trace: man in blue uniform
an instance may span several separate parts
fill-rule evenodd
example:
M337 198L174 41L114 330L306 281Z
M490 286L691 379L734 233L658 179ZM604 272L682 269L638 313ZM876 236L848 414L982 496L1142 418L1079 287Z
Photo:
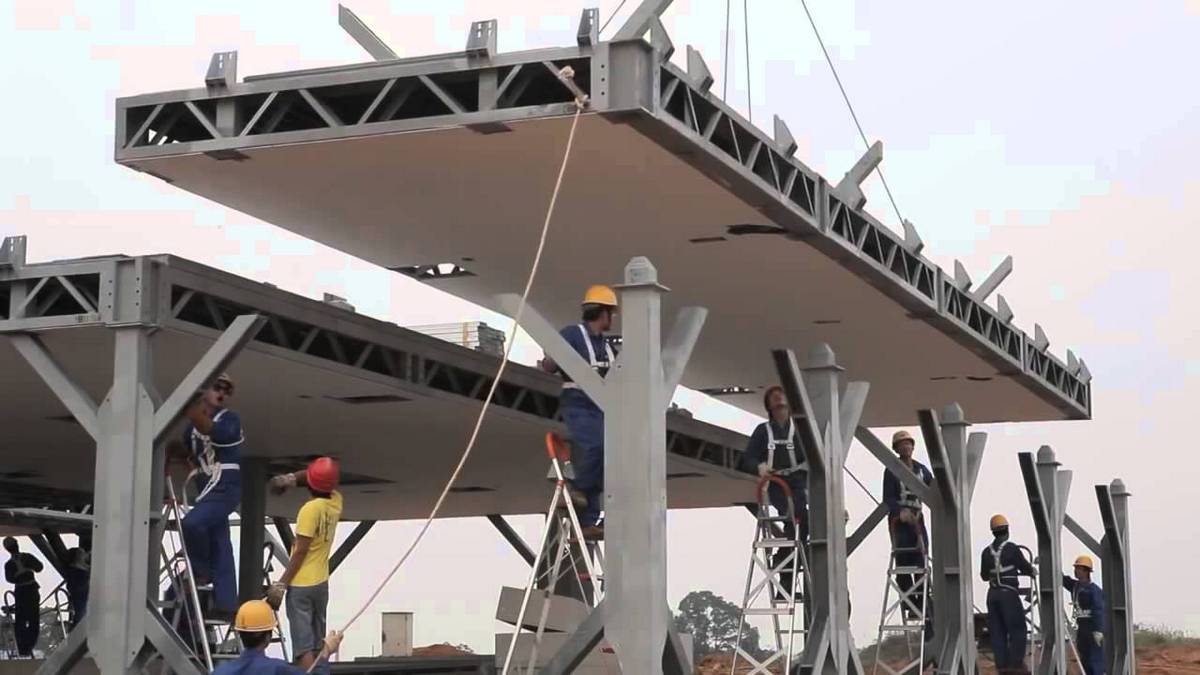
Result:
M883 500L889 510L889 528L896 567L925 568L928 549L928 534L923 516L923 504L890 470L885 469L883 480ZM914 459L915 441L909 431L901 430L893 434L892 447L904 465L920 480L927 485L932 482L932 474L928 468ZM903 603L902 610L906 618L917 618L928 592L927 586L924 592L911 599L913 604ZM906 594L924 577L922 573L897 575L896 584ZM926 626L928 630L931 623L928 611L926 611ZM931 633L927 630L927 638Z
M277 624L276 614L270 605L262 600L254 600L244 603L238 610L233 624L244 648L238 659L221 664L213 671L213 675L305 675L306 671L282 660L268 657L265 653ZM327 656L336 653L342 639L341 632L330 631L324 642L324 652Z
M69 599L70 613L70 625L72 629L81 621L86 614L87 603L90 586L90 560L92 545L90 534L79 534L79 545L68 551L68 561L64 576Z
M782 387L775 385L766 390L763 401L768 420L755 428L747 445L744 461L762 478L773 475L786 481L791 497L791 504L782 487L772 481L767 487L767 496L770 503L781 517L792 512L797 522L784 522L784 537L793 540L798 536L801 542L808 542L809 528L807 509L807 466L803 452L799 445L789 405ZM781 582L786 589L792 587L791 571L781 573ZM776 565L791 552L791 548L778 550L774 553ZM756 495L757 502L762 496Z
M39 605L40 601L39 585L35 575L43 570L43 565L34 555L20 551L17 540L11 536L3 539L3 547L11 555L4 567L5 577L8 582L14 585L14 633L18 654L25 657L32 657L40 631Z
M1081 555L1074 562L1074 578L1063 575L1063 587L1071 593L1077 630L1076 637L1076 645L1086 675L1103 675L1105 671L1105 660L1103 647L1104 629L1104 603L1102 589L1092 582L1093 562L1089 556Z
M237 585L228 517L240 504L241 485L240 470L241 449L244 439L238 414L225 407L234 393L234 383L227 374L222 374L187 411L188 424L184 434L184 446L191 463L195 465L199 495L182 521L182 530L191 566L197 586L212 585L213 601L208 614L210 618L232 619L237 606Z
M573 470L576 477L571 481L572 487L586 498L586 505L579 516L585 539L596 540L603 538L603 528L600 519L603 503L604 454L604 413L548 356L538 364L545 371L559 374L565 379L558 409L571 437ZM582 323L564 327L559 333L588 363L601 377L605 376L616 356L605 335L612 327L617 308L617 299L612 287L596 285L587 289L582 304Z
M1027 627L1024 606L1020 596L1019 576L1034 577L1034 569L1018 545L1009 540L1009 524L1005 516L998 514L991 518L990 527L994 537L992 544L984 549L981 556L980 577L990 585L987 596L987 613L988 629L997 673L1027 673L1024 657L1026 647Z

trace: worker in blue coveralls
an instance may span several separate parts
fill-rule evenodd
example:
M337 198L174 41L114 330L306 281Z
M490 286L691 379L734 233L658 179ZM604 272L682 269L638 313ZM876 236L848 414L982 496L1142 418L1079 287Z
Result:
M775 385L767 388L762 402L769 419L754 429L746 448L745 460L761 478L777 476L787 484L791 497L791 505L782 487L773 481L767 485L767 499L781 517L791 512L796 520L784 522L784 538L808 542L809 528L807 509L807 466L803 450L799 444L790 407L782 387ZM777 549L773 554L773 565L779 565L793 549L789 547ZM793 588L791 568L789 564L781 575L780 583L786 588ZM756 495L756 501L761 502L761 495Z
M895 567L924 568L929 547L928 533L923 516L923 506L916 494L912 493L898 477L886 468L883 479L883 499L889 511L888 521ZM892 437L892 447L901 461L919 480L927 485L932 482L932 474L928 468L913 458L915 440L907 430L899 430ZM918 612L923 609L928 590L926 585L924 591L911 598L912 602L902 604L903 615L909 619L919 618ZM923 573L905 573L896 575L896 584L903 593L908 594L916 583L923 580ZM926 638L931 636L931 613L925 608Z
M275 611L265 600L252 600L245 603L238 609L234 622L234 627L242 644L242 654L235 660L224 662L213 671L213 675L304 675L306 671L285 661L266 656L266 650L278 626ZM326 658L337 652L343 636L340 631L330 631L325 639L323 653Z
M221 374L216 380L187 411L188 424L183 437L184 451L193 465L199 496L182 520L182 531L196 585L201 588L211 584L212 601L207 618L232 620L237 608L237 586L229 521L230 514L239 506L241 493L240 458L244 439L240 417L226 406L234 393L234 383L227 374Z
M69 623L72 630L83 619L86 614L88 596L90 588L90 567L92 544L90 532L78 535L79 541L78 546L69 550L67 558L67 565L63 575L66 585L69 599L70 615Z
M1028 630L1019 581L1020 576L1033 577L1035 571L1019 546L1009 539L1009 522L1003 514L996 514L991 519L989 524L995 540L981 553L980 577L990 585L986 599L988 629L997 672L1001 675L1027 673L1025 658Z
M11 536L3 538L3 549L9 553L10 558L4 565L5 580L13 584L14 606L13 628L18 654L25 657L32 657L40 632L40 616L39 611L40 587L35 575L43 571L43 566L40 560L31 554L21 551L17 540Z
M575 478L571 481L572 488L586 497L586 505L579 517L585 540L599 540L603 538L603 526L600 520L603 502L604 458L604 413L561 369L551 358L545 356L539 365L544 371L560 374L564 379L559 409L570 436L573 451L572 461ZM617 310L617 296L611 287L596 284L587 289L582 304L582 323L565 327L559 332L564 340L603 378L617 356L605 335L612 327Z
M1105 671L1105 660L1103 647L1104 631L1104 602L1101 588L1091 581L1093 570L1093 561L1088 555L1081 555L1074 561L1074 578L1063 575L1063 587L1071 593L1077 630L1076 637L1076 646L1086 675L1103 675Z

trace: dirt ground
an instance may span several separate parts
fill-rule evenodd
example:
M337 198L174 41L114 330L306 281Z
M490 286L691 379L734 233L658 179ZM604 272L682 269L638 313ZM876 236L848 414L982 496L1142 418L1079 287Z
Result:
M1137 666L1139 675L1200 675L1200 642L1146 647L1137 649ZM695 675L730 675L731 657L727 655L710 655L696 665ZM980 675L995 675L995 671L989 654L982 654L980 660ZM739 662L736 675L743 675L751 670L747 664ZM777 675L782 675L782 668L774 668L770 671ZM1073 674L1078 672L1077 665L1072 663L1070 669ZM864 668L870 673L872 663L864 663Z

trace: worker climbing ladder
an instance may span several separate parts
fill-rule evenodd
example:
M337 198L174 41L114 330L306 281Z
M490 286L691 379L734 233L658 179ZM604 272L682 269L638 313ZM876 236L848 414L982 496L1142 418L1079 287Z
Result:
M805 515L796 513L790 489L785 480L770 474L760 480L756 489L757 501L755 533L747 576L738 633L730 673L736 673L739 659L751 664L747 675L768 674L781 663L785 673L790 672L798 652L802 649L808 626L806 609L807 603L808 567L800 520ZM774 650L760 659L742 649L741 640L747 617L770 616L774 637ZM782 491L788 508L784 514L771 505L768 493L773 485Z
M883 603L877 636L875 659L872 674L878 675L881 668L885 675L906 675L921 671L925 662L925 648L931 633L928 612L932 599L930 591L931 561L928 555L921 556L924 562L920 565L901 564L897 559L908 554L923 552L921 548L893 548L889 559ZM889 649L896 641L896 637L903 640L907 660L896 667Z
M580 598L592 609L602 600L603 590L602 565L603 557L601 543L585 541L569 482L572 472L568 445L556 432L548 432L545 441L551 467L548 477L556 483L546 515L546 523L515 622L515 631L508 643L501 673L506 675L512 671L522 630L532 631L534 637L524 670L527 675L531 675L538 663L539 652L551 617L551 607L561 585L565 583L577 590Z

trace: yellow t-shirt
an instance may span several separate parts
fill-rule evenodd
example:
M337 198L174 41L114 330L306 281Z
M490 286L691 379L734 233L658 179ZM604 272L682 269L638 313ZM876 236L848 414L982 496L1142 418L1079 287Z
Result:
M291 582L292 586L304 587L317 585L326 581L329 577L329 560L332 550L337 525L342 512L343 500L341 493L335 490L329 498L312 498L301 507L297 518L296 535L311 538L311 543L299 570Z

